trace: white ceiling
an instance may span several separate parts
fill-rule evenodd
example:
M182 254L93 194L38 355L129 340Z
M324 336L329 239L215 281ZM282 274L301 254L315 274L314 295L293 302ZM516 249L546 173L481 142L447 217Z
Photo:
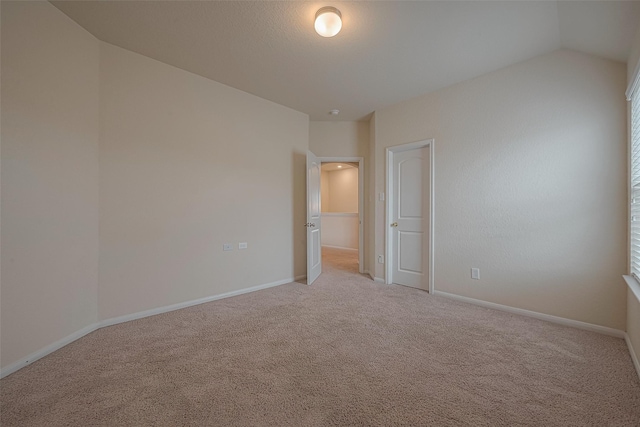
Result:
M571 48L625 63L640 19L640 2L595 1L506 1L352 1L51 1L54 5L99 39L200 75L308 114L312 120L361 120L377 109L466 80L526 59L561 48ZM326 4L338 7L343 15L343 29L336 37L328 39L318 36L313 29L315 11ZM340 109L340 116L329 116L330 109Z

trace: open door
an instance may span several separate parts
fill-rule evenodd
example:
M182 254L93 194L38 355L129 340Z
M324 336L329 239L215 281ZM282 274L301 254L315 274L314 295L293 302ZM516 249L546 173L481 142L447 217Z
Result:
M321 164L318 158L312 152L308 151L307 154L307 222L305 225L307 228L307 284L312 284L321 273L322 264L321 259L321 193L320 185L321 181Z

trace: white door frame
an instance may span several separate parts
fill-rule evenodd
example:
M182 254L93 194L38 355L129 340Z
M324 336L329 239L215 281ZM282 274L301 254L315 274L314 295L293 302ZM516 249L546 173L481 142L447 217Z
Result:
M359 241L358 245L359 269L359 273L364 273L364 232L363 234L364 226L364 161L362 157L318 157L321 163L328 163L332 162L345 163L358 163L358 206L359 228Z
M393 183L393 154L398 152L427 147L429 151L430 171L429 190L430 194L429 231L429 240L428 244L429 256L429 271L428 276L429 293L433 294L435 290L434 281L434 199L434 139L429 139L386 148L386 194L387 192L385 211L385 284L392 284L391 263L393 262L391 241L390 236L391 231L389 221L393 215L392 211L393 207L392 203L394 198Z

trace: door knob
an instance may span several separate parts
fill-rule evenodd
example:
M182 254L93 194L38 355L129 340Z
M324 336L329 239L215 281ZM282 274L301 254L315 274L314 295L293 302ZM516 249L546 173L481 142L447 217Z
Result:
M398 222L395 222L391 224L391 227L397 227L398 226Z

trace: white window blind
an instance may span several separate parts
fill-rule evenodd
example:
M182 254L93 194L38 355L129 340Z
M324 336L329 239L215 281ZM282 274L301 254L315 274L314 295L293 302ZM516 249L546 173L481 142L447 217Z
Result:
M631 189L630 200L630 265L631 274L640 282L640 90L634 90L631 94L631 164L630 185Z

